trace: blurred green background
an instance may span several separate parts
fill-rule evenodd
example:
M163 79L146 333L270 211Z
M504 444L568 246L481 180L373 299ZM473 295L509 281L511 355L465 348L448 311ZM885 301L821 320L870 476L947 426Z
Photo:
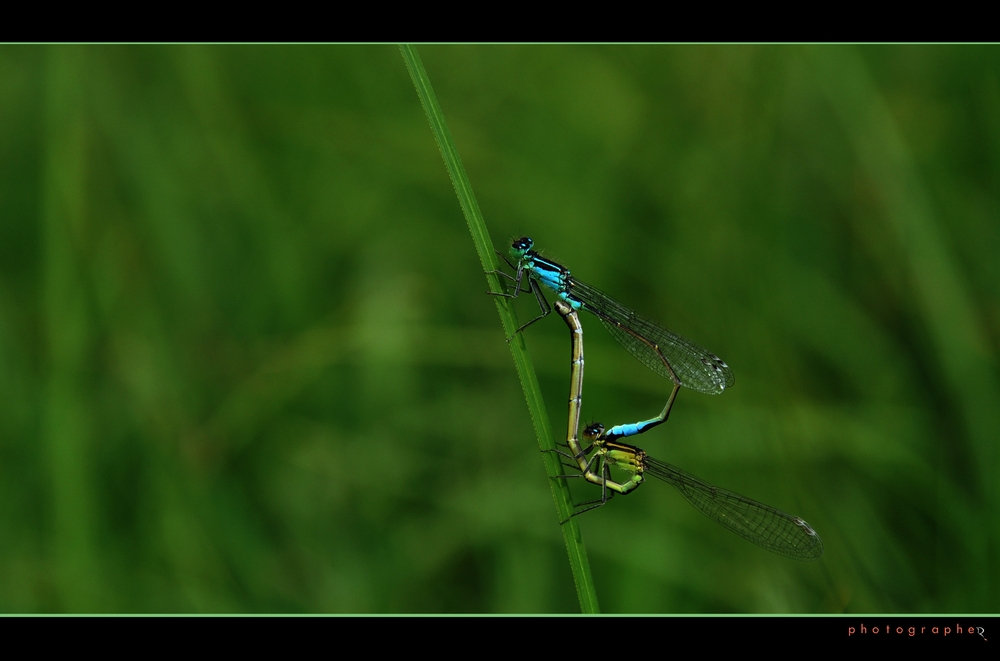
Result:
M428 613L579 612L548 481L496 309L432 134L396 46L3 46L0 58L0 612L235 612ZM657 482L580 518L603 612L726 613L997 612L1000 600L997 493L1000 392L996 357L1000 327L1000 50L992 46L420 46L423 57L497 248L524 234L583 279L725 358L737 385L717 398L682 389L669 422L639 441L652 454L709 481L806 518L824 538L826 553L818 563L799 563L765 552L703 517L669 486ZM613 424L650 417L661 408L669 385L628 355L592 317L583 316L588 342L583 418ZM556 435L564 434L570 357L567 329L553 316L525 332ZM536 313L531 297L516 302L521 321ZM585 485L573 485L578 501L596 497Z

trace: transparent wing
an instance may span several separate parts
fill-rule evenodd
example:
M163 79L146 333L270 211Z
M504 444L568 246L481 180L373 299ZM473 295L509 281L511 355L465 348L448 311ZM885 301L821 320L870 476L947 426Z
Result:
M672 465L647 457L645 472L673 485L697 509L713 520L751 542L767 550L799 560L810 561L820 558L823 553L823 543L817 533L802 519L740 495L714 486Z
M601 291L570 277L569 293L585 303L585 309L599 317L612 336L649 369L672 381L671 368L681 385L706 394L719 394L736 382L728 365L719 357L681 336L638 315L633 311Z

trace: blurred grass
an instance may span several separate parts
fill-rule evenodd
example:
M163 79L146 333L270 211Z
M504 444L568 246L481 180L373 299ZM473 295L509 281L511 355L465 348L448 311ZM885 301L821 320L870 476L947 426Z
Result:
M0 486L0 612L574 612L578 608L528 415L451 187L395 46L4 46L0 48ZM998 406L1000 97L998 51L991 47L579 46L420 46L420 51L496 244L525 233L582 278L721 355L734 369L738 385L718 398L682 391L668 426L643 438L644 449L709 481L803 516L822 534L824 560L806 566L773 556L714 526L669 489L652 486L580 518L604 612L997 612L998 608L997 473ZM658 412L667 386L589 324L584 416L613 424ZM565 327L548 319L525 335L557 430L562 428L569 369Z

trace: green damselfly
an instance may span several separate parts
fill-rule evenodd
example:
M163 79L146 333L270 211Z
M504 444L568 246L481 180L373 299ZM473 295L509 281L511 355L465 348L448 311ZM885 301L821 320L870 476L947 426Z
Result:
M575 310L562 301L557 301L554 306L570 328L572 339L572 359L567 444L572 454L558 453L576 462L581 474L559 477L581 477L602 487L601 500L581 504L582 508L569 518L604 505L616 492L626 496L640 486L648 474L672 485L697 509L714 521L766 550L798 560L811 561L820 558L823 552L822 540L811 526L802 519L736 493L715 486L665 462L654 459L640 448L619 442L605 434L603 425L594 422L585 429L583 434L590 444L584 450L577 436L581 409L584 361L582 328ZM623 484L610 479L610 466L616 466L631 476ZM593 471L595 460L599 462L598 472Z
M823 542L812 527L801 518L733 492L715 486L670 464L654 459L640 448L604 438L602 424L595 423L584 429L583 436L592 443L584 452L594 455L590 463L599 457L601 464L599 473L607 483L600 503L581 511L604 505L608 499L608 491L626 494L637 488L648 474L672 485L697 509L709 518L749 541L769 551L798 560L810 561L819 559L823 553ZM631 478L617 489L618 484L609 480L609 468L612 464L631 474Z
M551 313L551 308L540 288L539 282L552 291L575 310L583 309L598 317L614 338L642 363L673 383L673 389L664 408L658 416L638 423L616 426L607 432L606 437L612 439L640 434L666 421L680 387L684 386L706 394L718 394L735 384L734 377L728 365L719 357L677 334L640 316L611 297L571 276L569 270L555 262L541 256L532 249L533 241L526 236L512 242L510 252L517 261L516 266L497 251L517 273L513 276L501 271L493 272L514 282L514 294L489 292L494 295L515 298L521 293L534 292L542 314L519 327L515 334ZM525 276L529 282L530 289L521 289Z

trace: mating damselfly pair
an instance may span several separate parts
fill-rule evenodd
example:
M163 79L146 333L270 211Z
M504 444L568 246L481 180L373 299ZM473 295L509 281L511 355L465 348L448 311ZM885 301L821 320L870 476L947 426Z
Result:
M558 453L575 462L580 474L559 477L580 477L602 487L601 499L584 504L571 517L604 505L615 493L627 495L642 484L647 473L672 485L696 508L714 521L767 550L799 560L816 560L824 553L821 539L804 520L735 493L714 486L667 463L654 459L641 449L621 442L616 439L640 434L666 421L681 385L708 394L718 394L735 383L729 366L713 354L675 333L641 317L611 297L571 276L569 270L535 252L531 238L524 237L512 242L510 252L518 264L507 263L516 271L514 277L498 270L494 272L515 282L514 294L495 294L515 299L520 293L534 292L541 314L518 328L515 334L552 312L538 283L556 294L555 308L571 329L572 357L569 420L566 445L570 453ZM577 313L580 308L594 314L620 343L647 367L672 381L673 387L663 411L656 417L636 423L616 426L607 431L599 422L589 425L583 434L590 444L583 449L578 437L583 381L583 332ZM631 476L623 483L610 480L610 466L616 466ZM526 276L530 289L521 289ZM592 470L596 461L600 469Z

